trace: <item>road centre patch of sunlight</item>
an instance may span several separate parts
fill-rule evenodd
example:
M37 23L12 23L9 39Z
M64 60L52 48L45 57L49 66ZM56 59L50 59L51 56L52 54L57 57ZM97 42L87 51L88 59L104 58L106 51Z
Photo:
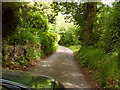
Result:
M73 83L63 83L63 85L67 88L81 88L79 87L82 86L84 86L84 84L79 84L81 85L79 86L80 85L76 85Z
M49 67L51 65L41 65L44 67Z
M78 74L74 73L76 74L72 74L72 76L76 77L81 76L85 76L82 74Z
M72 54L73 52L69 50L63 51L64 50L59 50L56 52L61 53L65 53Z

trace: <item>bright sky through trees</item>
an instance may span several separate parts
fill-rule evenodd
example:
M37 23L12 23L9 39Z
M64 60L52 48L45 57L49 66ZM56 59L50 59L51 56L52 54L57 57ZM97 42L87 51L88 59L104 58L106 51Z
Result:
M101 1L105 4L107 4L111 7L113 2L116 0L103 0Z
M59 2L73 2L71 1L78 2L83 2L86 1L84 2L88 1L90 2L91 1L97 1L95 2L99 1L104 2L102 3L107 4L112 7L112 3L115 1L120 1L120 0L3 0L3 2L32 2L30 3L34 4L34 2L50 2L51 4L52 1Z
M29 2L29 1L33 3L36 2L46 2L59 1L57 0L22 0L25 1ZM116 0L101 0L101 2L104 2L102 3L107 4L112 7L112 3ZM81 1L85 1L85 0L61 0L61 2L64 1L68 1L66 2L73 1L77 2ZM91 0L87 0L86 1L90 1ZM98 1L96 0L95 0L93 1ZM120 0L118 0L118 1L119 1Z

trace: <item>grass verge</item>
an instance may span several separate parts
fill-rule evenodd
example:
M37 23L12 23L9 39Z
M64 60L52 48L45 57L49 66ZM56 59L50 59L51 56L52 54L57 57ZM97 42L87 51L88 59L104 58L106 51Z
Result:
M78 46L74 45L76 46L70 46L69 48L73 50L75 53L77 59L81 64L84 67L88 69L90 74L92 74L95 80L100 86L102 88L113 88L120 89L120 70L118 68L119 59L118 56L118 51L115 51L108 54L106 54L104 50L99 48L96 48L92 46L90 46L86 48L81 48L83 47L76 45Z

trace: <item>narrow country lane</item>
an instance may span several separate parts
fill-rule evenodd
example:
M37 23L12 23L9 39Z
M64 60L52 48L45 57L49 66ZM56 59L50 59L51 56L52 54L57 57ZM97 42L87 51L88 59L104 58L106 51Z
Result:
M59 48L56 53L55 53L49 57L44 60L43 60L36 66L32 68L29 72L45 75L53 77L59 81L62 82L66 89L67 88L88 88L90 87L86 81L85 82L84 76L81 72L80 69L73 56L74 56L73 51L65 47L61 46L59 46Z

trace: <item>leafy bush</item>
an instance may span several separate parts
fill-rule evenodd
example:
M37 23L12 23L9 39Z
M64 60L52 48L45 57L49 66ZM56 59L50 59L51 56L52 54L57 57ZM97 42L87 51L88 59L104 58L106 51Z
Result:
M116 55L113 59L112 55L108 55L103 58L102 62L100 62L98 66L99 68L98 67L98 72L94 75L97 75L95 77L101 86L105 88L120 88L118 83L120 82L119 77L120 77L118 67L118 63L116 59Z
M23 46L24 45L9 45L4 43L2 50L3 59L2 57L3 61L2 62L3 66L11 66L12 67L13 66L20 65L24 66L22 65L28 65L30 61L34 60L33 59L41 57L41 53L40 52L41 50L39 45L32 44L28 44Z
M2 49L3 53L2 52L3 62L3 67L5 67L7 66L8 68L13 67L13 68L18 65L25 66L27 66L30 62L36 58L41 57L48 55L52 53L57 49L58 45L59 44L57 44L60 38L57 34L49 33L48 31L49 29L48 20L41 10L35 6L35 3L33 6L29 6L29 3L23 3L19 2L21 3L3 3L3 36L4 34L3 41L3 45Z
M102 59L105 54L103 50L94 48L95 47L90 46L87 48L83 48L77 53L78 57L79 58L80 58L82 64L87 67L92 68L98 68L98 64Z
M59 26L56 26L56 28L52 30L51 31L51 32L55 32L59 34L61 36L61 40L60 38L59 44L65 46L76 45L80 44L80 42L79 38L76 34L76 29L78 29L78 27L72 24L66 23L65 24L63 27L62 24L59 24Z
M80 45L75 45L68 47L75 53L77 53L80 49L82 46Z
M101 20L97 19L101 22L97 24L99 25L96 27L100 27L95 30L100 29L99 35L99 37L100 35L99 40L96 46L99 47L104 48L107 54L108 53L114 51L117 47L118 49L120 45L119 44L120 39L119 36L120 38L119 30L120 22L119 17L120 19L119 15L120 17L120 2L116 2L114 3L112 8L108 7L108 6L103 8L103 9L100 10L100 15L101 13L100 17L98 14L98 17L102 19L99 19ZM95 32L97 32L96 30Z
M21 17L20 15L21 21L21 23L22 27L27 28L35 28L36 31L33 31L38 33L47 32L49 29L48 20L45 15L39 12L40 11L36 11L32 12L32 11L27 12L28 13L26 14L25 15L26 16L23 16L24 14L25 13L26 13L26 12L22 11L25 12L23 14L22 12L22 16Z
M40 35L41 39L42 50L43 50L44 55L48 55L54 52L58 47L58 42L60 38L61 37L57 34L52 33L48 32L47 33L43 33Z
M120 77L119 72L120 72L118 68L118 51L115 51L111 53L107 54L106 54L104 50L100 48L95 48L92 46L90 46L86 48L83 48L79 51L77 53L77 58L83 65L84 66L89 68L91 73L91 70L94 74L94 76L98 82L101 86L101 87L108 88L120 88L118 83L120 83L120 79L119 79Z
M27 31L20 30L22 31L19 31L14 34L12 35L14 36L9 37L8 40L8 44L13 45L20 45L33 44L39 44L40 46L40 40L38 36L33 34L29 31L25 30Z

